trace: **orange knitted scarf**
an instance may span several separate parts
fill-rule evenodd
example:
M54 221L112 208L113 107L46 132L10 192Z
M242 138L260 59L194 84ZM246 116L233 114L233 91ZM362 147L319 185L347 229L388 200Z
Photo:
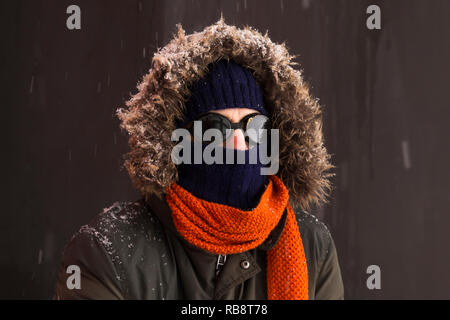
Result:
M238 209L225 205L209 202L198 198L175 183L171 184L166 191L166 199L171 210L174 223L178 232L190 243L209 252L216 254L233 254L247 251L261 245L276 226L281 218L286 207L288 212L285 227L280 238L274 248L267 252L267 292L269 300L308 300L308 279L307 266L302 241L293 209L288 203L289 195L287 189L279 178L275 176L270 176L269 183L258 205L255 209L248 211Z

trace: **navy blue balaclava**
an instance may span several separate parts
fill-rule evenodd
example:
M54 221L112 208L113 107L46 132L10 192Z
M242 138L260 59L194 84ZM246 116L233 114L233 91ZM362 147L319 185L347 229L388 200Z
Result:
M249 164L250 152L258 152L257 147L248 150L233 150L235 160L233 164L225 164L225 151L223 164L193 164L195 163L178 165L179 185L197 197L208 201L227 205L244 210L249 210L256 207L268 181L267 176L260 173L263 166L259 161L255 164ZM203 114L209 111L231 108L248 108L258 110L261 114L268 115L264 105L264 100L262 90L249 70L239 65L232 60L228 61L224 59L208 66L209 72L201 79L195 82L191 87L191 95L186 104L185 116L182 122L177 123L177 127L183 127ZM245 164L237 164L238 153L245 157Z

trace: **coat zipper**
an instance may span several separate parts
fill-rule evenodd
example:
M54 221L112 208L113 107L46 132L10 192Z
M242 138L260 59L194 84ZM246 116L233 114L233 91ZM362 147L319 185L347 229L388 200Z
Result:
M219 254L221 255L218 255L216 266L216 277L218 276L222 268L226 261L227 256L225 255Z

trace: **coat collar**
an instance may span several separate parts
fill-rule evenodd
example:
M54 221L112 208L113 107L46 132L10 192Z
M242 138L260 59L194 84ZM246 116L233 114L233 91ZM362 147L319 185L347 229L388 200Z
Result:
M258 261L258 250L254 249L236 254L229 255L225 264L217 279L214 280L210 277L215 277L215 271L211 274L208 273L209 268L205 268L205 264L215 265L217 255L195 246L191 244L181 236L176 229L172 217L170 208L164 198L161 199L154 195L141 199L149 211L153 213L166 229L171 232L183 243L192 263L196 265L196 269L206 271L201 275L208 278L207 283L211 283L215 281L214 294L214 299L219 299L228 291L233 287L253 277L263 269ZM274 228L265 241L255 249L262 249L262 252L272 249L276 244L280 238L286 222L287 216L287 210L285 210L277 226ZM246 268L242 268L242 262L248 262L250 267Z

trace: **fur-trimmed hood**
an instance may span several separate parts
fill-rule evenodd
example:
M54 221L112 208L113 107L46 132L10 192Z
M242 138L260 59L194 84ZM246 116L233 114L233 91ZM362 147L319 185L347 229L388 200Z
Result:
M154 194L161 196L167 186L178 178L176 168L170 157L175 142L171 142L171 135L175 127L175 121L182 118L186 100L189 96L189 86L195 81L205 75L209 64L220 59L230 59L250 69L263 90L266 106L271 117L273 128L280 129L280 162L278 175L289 190L291 203L305 210L309 209L311 204L325 203L332 188L329 178L335 175L326 171L334 167L330 162L330 157L323 144L322 127L322 114L318 100L312 97L300 71L292 67L298 64L291 60L296 57L289 54L285 44L277 44L271 41L267 33L263 35L253 28L246 26L242 29L226 24L222 16L215 24L207 27L202 31L187 35L179 23L177 33L169 43L154 54L150 70L138 85L138 91L126 104L127 108L119 108L116 113L121 121L121 127L126 130L129 136L130 153L126 154L124 164L135 186L146 197Z

